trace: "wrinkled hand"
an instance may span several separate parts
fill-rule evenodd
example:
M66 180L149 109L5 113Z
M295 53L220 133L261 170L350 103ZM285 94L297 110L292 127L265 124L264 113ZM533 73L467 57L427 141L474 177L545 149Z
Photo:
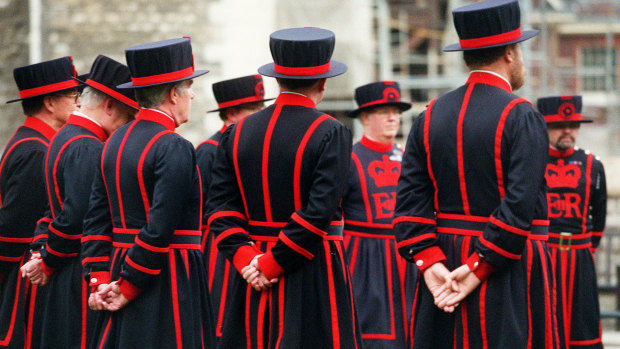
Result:
M450 273L443 263L438 262L425 270L423 274L424 280L429 290L434 298L434 303L441 309L446 312L453 312L458 303L452 303L448 305L439 306L444 303L445 299L451 299L459 287L453 282L448 282L446 278Z
M112 283L105 285L102 289L97 291L98 295L102 298L103 302L102 301L103 309L113 312L121 309L127 305L129 301L121 292L117 281L112 282Z
M474 274L466 264L464 264L450 273L446 278L446 284L452 284L456 283L456 287L454 288L454 293L440 301L438 305L440 307L455 307L481 284L481 280Z
M50 278L43 273L42 266L43 261L40 256L36 257L32 258L20 268L21 274L23 278L28 277L33 285L43 286L49 283Z
M257 291L261 291L265 290L269 288L278 281L278 277L270 280L260 271L258 263L258 258L263 255L261 254L254 257L250 263L250 264L243 268L241 272L244 279Z
M105 309L104 305L104 301L100 293L108 284L98 284L96 290L92 292L91 293L88 300L88 305L91 310L100 311L98 310L103 310Z

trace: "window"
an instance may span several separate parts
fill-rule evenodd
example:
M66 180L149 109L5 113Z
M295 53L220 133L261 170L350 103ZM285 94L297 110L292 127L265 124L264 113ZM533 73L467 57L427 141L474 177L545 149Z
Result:
M617 89L616 64L617 64L616 59L617 52L615 47L610 50L604 47L589 47L587 48L582 48L582 74L581 78L583 91L603 91L607 90L607 78L610 77L612 82L611 87L613 89ZM607 71L607 56L611 53L611 71Z

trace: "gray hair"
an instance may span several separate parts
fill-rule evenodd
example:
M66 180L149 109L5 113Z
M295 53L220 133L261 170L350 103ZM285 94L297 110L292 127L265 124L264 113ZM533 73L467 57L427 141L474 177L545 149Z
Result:
M184 95L187 91L188 87L186 80L181 82L171 83L135 89L135 94L138 104L142 108L156 108L160 106L164 103L166 96L172 88L176 86L178 91L180 95Z
M82 92L80 96L81 105L89 109L95 109L99 107L107 98L110 98L106 94L100 91L89 86L86 86Z

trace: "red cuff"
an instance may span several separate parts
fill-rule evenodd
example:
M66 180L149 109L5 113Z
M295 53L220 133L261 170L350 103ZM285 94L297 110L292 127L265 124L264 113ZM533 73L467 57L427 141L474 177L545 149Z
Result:
M95 272L91 272L89 276L90 277L89 282L89 286L93 287L94 285L95 289L98 285L102 284L106 284L110 283L110 275L109 271L97 271Z
M437 246L433 246L428 248L427 248L422 251L418 253L414 256L414 260L420 272L422 273L429 267L434 264L438 262L443 262L447 260L442 250Z
M54 268L52 268L46 265L44 260L42 260L41 265L42 272L43 272L45 276L50 277L53 275L56 269Z
M253 258L260 253L250 245L244 245L238 248L233 257L233 264L240 274L243 268L250 264Z
M142 290L128 281L122 278L118 279L118 283L121 293L130 301L134 300L135 298L141 294Z
M475 252L467 259L466 263L471 271L482 281L484 281L488 279L495 269L496 268L487 262L476 253Z
M262 256L258 258L259 269L269 280L273 279L282 275L285 271L277 262L274 258L271 251L269 251Z

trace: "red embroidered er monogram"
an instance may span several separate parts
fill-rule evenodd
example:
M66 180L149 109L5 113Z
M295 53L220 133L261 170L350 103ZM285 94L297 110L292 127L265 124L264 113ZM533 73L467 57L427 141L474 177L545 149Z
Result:
M561 217L568 218L582 218L581 208L580 210L581 197L576 193L547 193L548 211L549 218L557 218Z
M372 161L368 167L368 171L370 175L373 179L377 187L392 186L396 186L397 184L401 169L401 163L397 161L390 161L388 155L382 155L382 161Z
M567 187L572 188L576 188L581 177L581 170L578 165L571 164L565 165L563 159L559 159L557 165L550 163L547 166L545 176L548 184L550 188Z

